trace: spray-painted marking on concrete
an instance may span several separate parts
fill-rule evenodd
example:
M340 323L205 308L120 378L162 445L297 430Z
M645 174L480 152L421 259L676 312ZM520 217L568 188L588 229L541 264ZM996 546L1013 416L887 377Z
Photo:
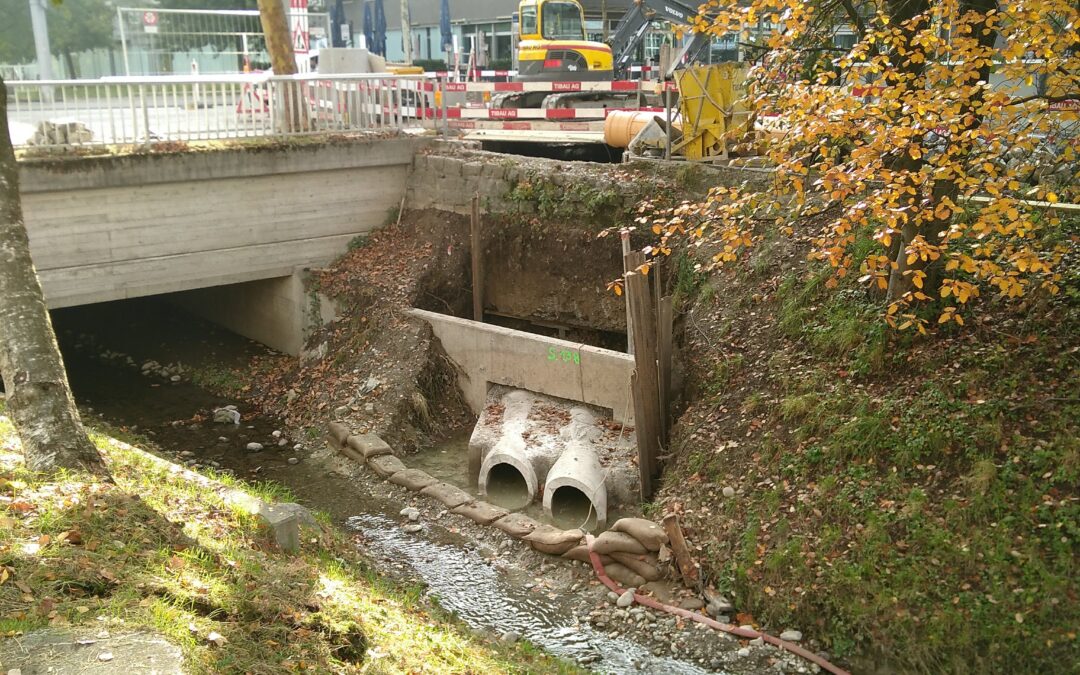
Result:
M562 361L564 363L572 363L580 365L580 353L577 351L565 350L560 350L555 347L549 347L547 360L554 362Z

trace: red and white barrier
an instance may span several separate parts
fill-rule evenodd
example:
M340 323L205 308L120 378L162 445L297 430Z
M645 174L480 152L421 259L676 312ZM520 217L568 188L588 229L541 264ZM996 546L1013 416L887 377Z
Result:
M550 121L565 120L587 120L604 119L612 112L616 110L633 110L649 112L664 113L664 108L560 108L538 109L498 108L489 109L485 108L447 108L446 113L448 119L509 120L546 120ZM441 117L441 111L429 109L429 117Z

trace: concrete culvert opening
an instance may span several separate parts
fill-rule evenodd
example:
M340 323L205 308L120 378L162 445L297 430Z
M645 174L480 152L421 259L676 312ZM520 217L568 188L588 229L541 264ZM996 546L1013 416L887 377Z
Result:
M525 507L532 501L527 482L525 478L517 468L507 463L500 463L491 467L488 476L486 492L489 501L497 505L510 510L517 510Z
M573 486L560 486L552 493L550 513L553 521L558 527L567 528L581 528L587 531L595 531L597 523L597 514L594 505L585 493Z

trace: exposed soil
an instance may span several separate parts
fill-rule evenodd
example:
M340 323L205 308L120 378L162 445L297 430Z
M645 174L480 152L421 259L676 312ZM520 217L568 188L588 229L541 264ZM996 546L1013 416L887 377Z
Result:
M282 357L265 357L255 370L269 373L255 391L255 400L264 408L278 411L291 427L320 427L332 419L342 420L353 432L377 432L400 451L411 452L474 420L463 404L456 387L456 373L424 322L405 315L410 306L471 319L472 304L469 224L465 217L436 210L408 211L399 222L374 233L328 269L316 273L318 288L337 303L339 319L320 332L309 344L309 355L299 361ZM493 218L485 249L486 303L489 322L606 347L625 346L623 301L605 289L606 283L619 275L621 267L618 240L601 239L584 227L539 228L530 220Z

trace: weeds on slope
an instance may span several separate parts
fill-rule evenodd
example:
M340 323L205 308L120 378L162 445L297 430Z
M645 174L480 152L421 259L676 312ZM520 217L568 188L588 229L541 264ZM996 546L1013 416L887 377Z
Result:
M738 271L728 271L699 286L716 288L715 298L696 296L694 326L684 326L692 404L679 424L673 467L669 465L661 498L665 508L682 512L713 584L734 594L740 609L773 628L797 627L858 670L882 663L911 672L1078 672L1080 613L1080 372L1080 303L1068 289L1061 297L1037 299L1016 311L994 306L977 325L942 332L928 339L887 332L880 322L880 303L858 288L822 293L827 271L808 266L798 252L782 245ZM725 486L737 489L734 500L721 497Z

